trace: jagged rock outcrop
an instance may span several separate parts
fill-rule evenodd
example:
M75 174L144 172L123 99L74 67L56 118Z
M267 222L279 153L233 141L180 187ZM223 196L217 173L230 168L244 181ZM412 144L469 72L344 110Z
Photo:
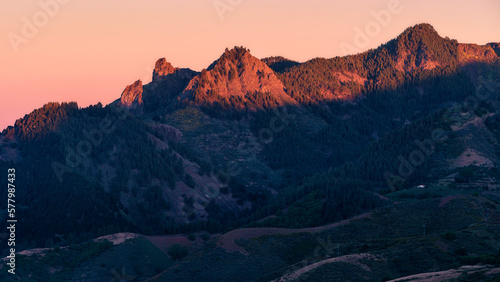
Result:
M139 107L143 104L143 88L142 81L138 80L132 84L127 86L122 93L121 96L120 100L119 105L125 107L129 109L135 109Z
M174 98L178 96L186 87L190 81L192 79L200 73L187 68L183 68L173 67L165 58L161 58L156 62L154 71L153 72L153 78L151 84L145 85L144 102L146 111L153 111L161 107L170 105Z
M173 101L172 99L178 96L186 87L192 78L200 73L190 69L173 67L165 58L161 58L156 63L153 71L151 83L143 85L141 79L128 86L125 89L122 93L121 98L113 102L112 104L127 108L127 109L142 112L152 112L162 107L166 107Z
M297 102L286 93L284 85L276 76L273 70L267 65L259 59L251 55L249 51L242 47L236 47L231 50L227 49L221 57L209 66L208 70L203 70L200 75L194 78L186 88L180 98L183 99L193 100L197 105L212 105L216 102L224 108L247 109L254 110L259 108L281 106L291 104L297 104Z
M153 88L157 88L161 84L161 87L170 86L168 87L177 86L177 82L184 80L190 80L194 77L199 73L188 68L183 68L173 67L165 58L161 58L156 62L151 85ZM165 80L169 82L167 86L161 83L165 82ZM187 84L185 82L184 88Z
M176 68L171 65L165 58L161 58L156 62L154 71L153 72L153 76L152 80L154 83L159 82L160 82L166 78L169 74L172 74L178 70L180 68Z

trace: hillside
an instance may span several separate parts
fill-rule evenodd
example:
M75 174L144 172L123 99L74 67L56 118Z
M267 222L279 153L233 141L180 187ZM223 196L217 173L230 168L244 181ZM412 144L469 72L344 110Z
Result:
M25 233L22 247L45 246L54 243L72 243L119 231L131 231L149 234L164 232L176 232L200 227L188 227L188 223L208 217L205 208L213 199L220 200L226 208L234 212L243 211L235 200L221 193L213 194L206 188L209 184L212 189L219 189L225 185L214 175L203 173L197 159L179 145L175 151L169 140L175 140L176 130L165 125L146 124L125 112L109 107L93 106L80 110L75 103L65 104L51 103L17 121L14 127L4 130L1 138L3 155L0 166L4 168L13 164L19 171L28 171L30 176L19 180L19 185L27 188L18 192L18 197L23 198L28 209L20 209L17 214L26 218L20 232ZM43 218L58 218L62 211L65 215L63 221L51 221L47 223ZM49 206L58 208L46 210Z
M140 79L125 88L118 99L106 107L100 104L83 108L74 103L49 103L19 119L0 134L0 170L14 167L19 173L17 197L22 200L16 215L24 220L18 230L22 263L27 265L21 276L33 275L44 281L51 272L63 280L79 279L104 280L130 275L140 280L163 281L286 281L297 279L313 281L340 280L353 276L353 281L391 279L414 275L448 275L452 278L491 277L498 271L498 231L500 163L500 67L497 42L484 45L464 44L440 35L430 24L418 24L377 48L359 54L332 58L317 58L301 63L279 56L257 59L244 46L225 50L219 58L200 72L173 66L164 57L156 62L151 83L144 84ZM317 246L330 241L330 235L339 244L335 252L318 255ZM484 262L494 266L466 268ZM0 220L7 217L6 209L1 209ZM0 197L7 197L7 190L1 190Z
M202 233L172 236L145 236L128 233L114 234L81 244L54 248L25 251L18 255L24 267L18 273L20 278L45 279L49 276L60 279L107 281L111 279L136 279L142 281L262 281L334 281L347 280L354 281L402 279L412 277L422 277L458 278L462 281L489 281L500 274L499 239L499 198L485 192L475 196L468 194L432 199L414 199L375 211L365 215L340 223L312 229L289 229L265 228L232 231L223 235L206 236ZM231 251L223 240L230 236L239 248ZM180 257L172 250L178 248L184 252ZM6 278L2 271L0 278Z

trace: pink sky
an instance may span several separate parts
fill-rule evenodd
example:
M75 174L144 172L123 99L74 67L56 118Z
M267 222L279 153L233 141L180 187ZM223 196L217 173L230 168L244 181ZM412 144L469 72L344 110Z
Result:
M281 55L301 62L316 57L330 57L345 55L345 44L364 50L374 48L396 36L409 26L424 22L432 24L441 35L456 39L460 42L483 44L500 40L500 1L494 0L465 1L437 0L328 1L322 0L299 1L295 0L182 0L41 0L37 1L0 1L0 51L0 80L2 101L0 105L0 129L13 124L15 120L48 102L76 101L82 107L99 102L106 104L118 98L125 87L139 78L148 83L155 61L163 56L175 66L192 68L199 71L218 58L226 47L243 45L251 50L252 54L260 58L273 55ZM356 45L356 29L372 28L365 45ZM376 22L372 12L380 12L391 17L382 25ZM26 29L26 21L33 25L36 31ZM42 8L44 2L49 9Z

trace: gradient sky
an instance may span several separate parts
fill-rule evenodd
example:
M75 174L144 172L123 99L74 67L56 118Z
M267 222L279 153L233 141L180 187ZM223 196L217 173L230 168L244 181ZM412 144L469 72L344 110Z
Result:
M348 44L363 50L374 48L398 35L407 27L424 22L432 24L441 36L447 36L460 42L481 44L500 41L500 0L453 0L364 0L336 1L314 0L303 1L291 0L69 0L10 1L0 0L0 93L3 101L0 105L0 129L13 124L15 120L48 102L76 101L82 107L99 102L107 104L118 98L125 87L138 79L149 82L154 64L158 58L165 57L175 66L191 68L200 71L220 56L226 47L242 45L250 49L253 55L260 58L278 54L300 62L316 57L332 57L346 54L341 44ZM392 13L390 20L377 31L373 12L387 11L390 2L399 3L398 13ZM364 46L356 45L356 30L372 26L372 33ZM51 4L49 10L42 8L41 3ZM36 30L29 30L27 22L33 24Z

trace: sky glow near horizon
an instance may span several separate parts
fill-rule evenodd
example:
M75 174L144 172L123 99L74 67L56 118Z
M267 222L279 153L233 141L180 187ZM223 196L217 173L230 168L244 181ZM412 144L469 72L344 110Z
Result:
M2 98L5 102L0 104L0 130L48 102L76 101L82 107L98 103L108 104L119 97L125 86L139 79L149 83L155 61L163 56L176 67L187 67L200 71L219 57L226 47L245 46L258 58L278 55L301 62L317 57L332 57L346 55L345 46L351 46L363 51L376 47L397 36L408 27L424 22L432 24L439 34L466 43L482 44L500 41L500 1L488 0L469 1L389 0L366 1L282 0L109 0L104 2L95 0L41 0L37 1L0 1L0 8L0 63L0 81ZM359 30L366 35L363 44L359 44ZM375 15L390 15L381 20Z

